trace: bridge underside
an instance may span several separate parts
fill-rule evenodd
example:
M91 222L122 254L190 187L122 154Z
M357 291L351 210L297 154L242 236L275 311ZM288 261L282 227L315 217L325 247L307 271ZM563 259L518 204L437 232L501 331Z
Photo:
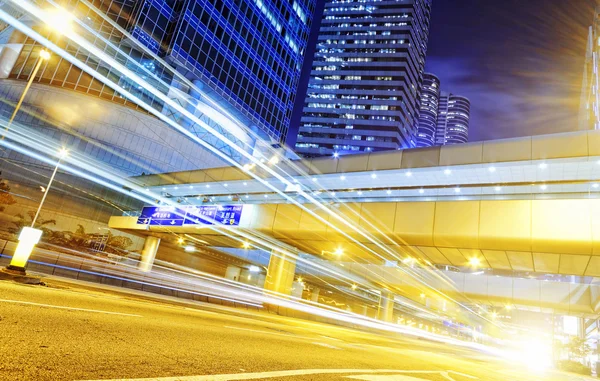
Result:
M319 255L324 251L331 252L341 248L345 256L357 262L382 264L384 260L400 261L410 257L432 264L466 267L476 258L482 268L502 270L587 276L600 276L600 199L554 200L510 200L431 202L370 203L341 204L337 211L345 221L359 226L382 243L380 248L336 218L321 211L316 211L317 215L339 228L341 233L298 207L288 204L245 205L240 226L235 228L185 227L170 227L138 225L136 217L111 217L109 227L145 235L154 235L176 241L177 235L186 234L196 237L198 245L222 247L241 247L241 242L247 240L238 233L246 231L263 234L267 238L274 238L307 253Z

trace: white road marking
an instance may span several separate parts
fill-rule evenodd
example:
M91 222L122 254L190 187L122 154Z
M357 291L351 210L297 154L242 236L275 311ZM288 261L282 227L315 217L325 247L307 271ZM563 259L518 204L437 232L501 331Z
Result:
M311 340L310 338L306 337L289 334L259 330L244 328L232 326L223 326L226 328L238 330L258 333L263 334L282 336L290 338L306 340ZM332 349L341 350L341 348L330 345L326 343L316 342L311 342L313 344L321 346Z
M295 335L282 333L276 332L272 332L268 331L251 329L238 327L230 326L223 326L226 328L244 331L254 332L257 333L275 335L289 337L296 337Z
M421 378L416 378L399 374L393 375L368 375L346 376L345 378L361 380L370 381L425 381Z
M448 371L449 374L453 374L461 376L466 378L473 379L477 379L479 378L470 375L459 372L453 371L449 370L451 371Z
M0 303L9 303L27 305L48 308L62 309L76 311L97 313L104 314L125 316L132 317L144 317L141 315L115 312L99 310L78 308L74 307L62 306L53 305L23 301L11 300L0 299Z
M311 375L336 374L341 376L345 374L366 374L397 373L398 375L415 374L435 374L437 375L448 372L423 370L405 370L383 369L376 369L372 370L366 369L303 369L301 370L295 370L249 373L213 375L185 376L172 377L152 378L124 379L102 380L88 380L91 381L225 381L242 380L263 379L283 377L304 376ZM462 374L461 375L474 379L478 378ZM411 380L410 378L402 378L406 381Z
M332 349L341 350L341 348L325 343L317 342L313 342L313 344L321 346Z
M322 335L318 335L321 337L331 340L342 342L344 342L344 340L339 339L328 336Z

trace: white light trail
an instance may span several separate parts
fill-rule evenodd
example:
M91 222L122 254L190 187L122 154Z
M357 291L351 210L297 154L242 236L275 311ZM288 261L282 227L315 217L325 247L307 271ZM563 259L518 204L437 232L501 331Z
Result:
M300 203L254 173L246 170L234 160L225 155L219 150L199 138L118 85L74 57L20 22L4 12L0 10L0 17L19 30L53 51L58 53L65 59L102 82L168 124L175 129L232 165L249 174L263 184L292 203L335 230L339 233L365 250L382 259L386 258L366 245L352 237L337 226ZM66 36L78 45L140 85L147 91L171 107L202 127L267 173L287 186L291 185L292 183L260 160L255 158L243 149L169 98L154 88L136 74L74 32L67 32ZM379 249L394 258L400 259L397 255L371 234L347 220L344 216L340 215L321 203L310 194L301 189L298 193L339 222L365 238ZM44 12L30 3L18 0L10 1L40 19L44 19ZM146 190L134 185L134 191L144 194ZM421 279L414 278L418 281L431 288L428 284ZM415 275L407 272L408 276L415 277ZM446 298L453 299L442 293Z

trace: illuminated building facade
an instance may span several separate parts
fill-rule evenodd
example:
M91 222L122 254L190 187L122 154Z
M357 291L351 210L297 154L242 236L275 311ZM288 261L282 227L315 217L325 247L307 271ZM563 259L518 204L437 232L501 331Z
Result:
M596 130L600 129L600 107L599 76L600 64L599 62L600 48L599 40L600 36L600 6L595 10L593 25L589 27L586 55L585 58L579 117L579 130Z
M140 1L123 0L119 1L95 1L99 7L137 40L201 88L204 93L216 101L237 119L274 143L284 141L288 130L316 0L279 1L275 0L224 1L204 0L148 0ZM142 63L151 74L168 83L174 79L151 58L145 55L98 15L81 6L78 0L63 1L64 8L79 13L75 16L117 43L131 57ZM125 103L123 98L89 78L70 73L70 64L58 62L56 71L49 67L40 80ZM32 49L33 41L26 38L21 56L10 76L25 80L31 72L29 53ZM121 84L128 90L136 90L137 84L125 81ZM152 97L145 96L149 102L156 102ZM154 106L163 107L159 102Z
M417 139L417 145L420 147L427 147L435 145L435 138L437 129L438 117L438 112L440 97L440 81L438 77L429 73L424 73L423 83L421 91L421 95L420 112L418 124Z
M428 37L431 7L431 0L379 1L346 1L328 0L325 6L302 118L295 148L297 153L304 156L314 156L390 150L417 146L416 129L419 112L420 94Z
M420 114L418 124L417 141L418 147L426 147L453 144L466 143L468 140L468 135L470 116L470 102L467 98L450 93L442 92L439 78L433 74L425 73L422 87L420 109Z
M235 161L242 162L244 156L222 141L154 94L160 93L239 146L253 153L260 142L238 126L245 126L272 145L285 140L316 0L279 1L275 0L188 0L114 0L95 0L87 3L77 0L58 0L58 4L72 15L72 32L109 57L100 59L68 36L50 28L34 16L4 2L0 7L16 19L13 24L24 21L40 36L36 41L0 19L0 113L5 121L10 116L40 57L40 42L47 40L58 46L47 60L43 60L13 125L33 129L39 140L60 144L123 177L223 166L224 162L216 153L198 143L200 139ZM100 221L114 212L114 206L129 203L131 199L75 176L59 173L77 186L76 190L66 190L48 206L59 210L69 203L78 207L71 214ZM35 195L51 167L35 158L13 150L3 150L0 155L4 161L2 178L31 191ZM109 63L111 58L150 85L146 87L130 78L123 69ZM199 139L194 140L173 125L192 131ZM39 176L35 177L25 171L26 167L39 168ZM67 61L65 52L77 57L77 65ZM134 103L124 92L129 92L142 101ZM145 102L150 111L142 109ZM99 75L108 79L100 82Z
M468 138L470 115L470 101L466 98L455 94L442 92L440 96L438 111L438 116L436 133L435 138L435 145L444 145L466 143Z

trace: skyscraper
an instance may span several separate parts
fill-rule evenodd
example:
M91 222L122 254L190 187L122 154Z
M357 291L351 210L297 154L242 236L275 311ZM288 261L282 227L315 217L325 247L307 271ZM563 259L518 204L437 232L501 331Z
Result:
M454 94L442 92L440 96L438 114L437 126L435 138L435 145L441 145L465 143L468 141L468 135L470 115L470 102L467 98Z
M594 18L593 25L589 27L582 86L579 117L579 130L589 130L600 129L600 90L598 85L600 65L599 61L600 55L600 46L597 42L600 37L600 7L598 7L594 13Z
M94 4L151 51L160 57L200 88L204 96L208 96L238 120L274 143L285 141L294 102L316 0L279 1L275 0L224 1L204 0L145 0L141 1L123 0L97 0ZM90 26L109 38L131 57L144 65L144 73L128 63L128 68L146 76L150 73L168 84L175 79L151 57L142 52L122 34L78 0L59 1L65 9L77 13L75 17L85 19ZM68 79L70 88L124 103L128 102L110 89L104 88L86 75L77 75L70 69L71 65L62 60L43 72L51 77L42 77L40 81L63 86ZM27 39L22 50L25 54L17 63L11 76L26 79L30 73L29 53L36 42ZM128 91L136 92L139 85L124 78L120 84ZM164 106L144 93L142 97L159 108ZM171 83L173 87L190 94L190 89L180 87L181 83Z
M93 0L58 0L54 2L27 2L32 12L8 2L0 2L0 8L11 16L0 21L0 115L5 122L11 115L29 80L33 82L9 132L25 131L32 139L67 147L73 156L82 155L112 175L124 177L216 167L226 164L222 156L241 163L245 156L230 146L237 145L253 153L261 139L254 139L242 125L247 126L271 144L283 142L287 131L316 0ZM120 210L137 209L140 201L85 178L65 174L61 169L57 176L63 180L68 176L73 187L62 190L59 184L53 187L56 209L94 223L103 223ZM0 152L2 163L2 178L37 196L40 184L46 184L53 165L16 150L5 149ZM51 28L40 15L54 14L65 16L63 26L73 33L62 33ZM42 44L51 45L49 58L41 59ZM230 144L211 134L213 129L235 143ZM27 168L37 168L34 177ZM135 179L143 183L145 175ZM65 13L55 9L57 3Z
M346 1L328 0L325 5L310 81L296 144L296 151L303 156L313 156L396 149L416 146L416 128L419 111L420 92L427 45L431 6L431 0L378 1L352 0Z
M421 90L421 94L420 113L418 122L417 139L417 145L420 147L427 147L435 145L435 138L438 120L438 110L440 98L440 81L438 77L429 73L425 73Z
M146 1L142 5L135 28L139 33L140 41L147 41L168 56L168 60L190 76L200 80L231 105L230 109L245 116L263 133L276 142L284 142L288 129L316 0L303 0L283 1L273 0L227 1L202 0L186 1ZM163 24L156 21L163 19Z

